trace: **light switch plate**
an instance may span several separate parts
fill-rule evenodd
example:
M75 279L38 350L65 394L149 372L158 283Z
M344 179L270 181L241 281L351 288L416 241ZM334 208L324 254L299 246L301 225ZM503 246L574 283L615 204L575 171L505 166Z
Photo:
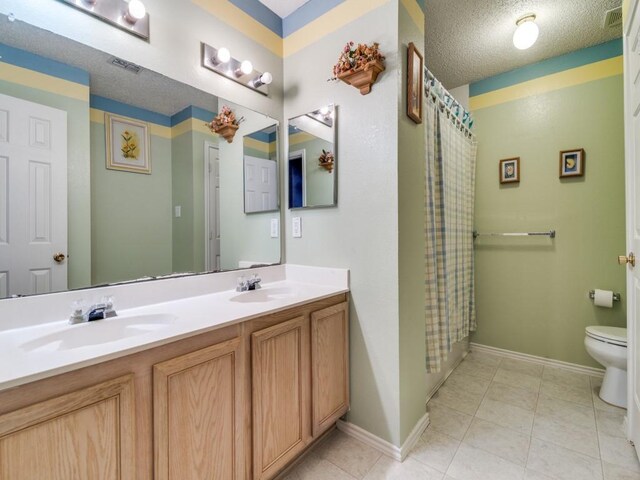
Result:
M292 217L292 236L295 238L301 238L302 234L301 217Z
M273 218L271 219L270 230L270 234L271 238L278 238L279 236L279 219L277 218Z
M178 205L174 207L174 213L176 218L180 218L181 216L181 207L182 206Z

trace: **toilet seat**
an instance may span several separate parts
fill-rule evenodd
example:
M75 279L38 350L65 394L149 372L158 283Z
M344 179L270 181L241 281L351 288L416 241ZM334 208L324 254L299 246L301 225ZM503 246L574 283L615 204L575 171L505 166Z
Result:
M627 347L627 328L600 326L589 326L585 329L587 337L588 336L602 342L624 347Z

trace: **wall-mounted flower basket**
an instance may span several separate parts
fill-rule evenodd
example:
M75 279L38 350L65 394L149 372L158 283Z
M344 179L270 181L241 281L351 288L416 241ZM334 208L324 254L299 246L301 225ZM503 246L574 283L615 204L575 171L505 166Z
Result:
M376 81L379 74L386 69L384 65L379 59L366 64L362 67L346 72L340 74L336 77L342 81L359 89L361 94L364 95L370 93L372 85Z
M221 110L212 120L212 121L205 124L213 134L215 133L223 137L228 143L232 143L233 139L240 124L244 121L244 117L237 119L234 112L227 106L223 106Z
M334 154L330 151L326 151L323 149L321 154L318 160L319 162L319 166L331 173L334 167L334 163L335 159Z
M229 124L214 129L213 131L224 138L228 143L232 143L234 137L239 127L240 126L236 125Z
M332 80L340 80L359 89L362 96L370 93L372 85L376 81L379 74L386 69L384 63L385 57L379 52L379 43L374 43L370 45L364 44L355 45L354 42L348 42L342 50L337 63L333 67L333 76Z

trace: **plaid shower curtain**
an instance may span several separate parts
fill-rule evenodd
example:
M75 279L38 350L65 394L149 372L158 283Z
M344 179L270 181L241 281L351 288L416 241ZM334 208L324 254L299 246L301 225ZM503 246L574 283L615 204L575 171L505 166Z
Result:
M428 96L425 102L426 154L425 271L426 368L429 373L438 372L451 349L452 344L468 336L476 327L474 291L474 265L473 238L476 146Z

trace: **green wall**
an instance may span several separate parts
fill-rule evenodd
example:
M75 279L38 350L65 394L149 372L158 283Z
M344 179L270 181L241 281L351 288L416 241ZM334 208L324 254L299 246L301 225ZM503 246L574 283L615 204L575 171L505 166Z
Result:
M556 229L557 238L499 238L481 237L476 240L476 289L478 330L472 337L473 342L587 366L600 366L584 351L584 327L591 325L625 326L625 269L616 264L616 255L625 252L623 78L619 74L474 110L478 148L475 222L478 231L523 231ZM582 178L558 179L559 150L584 148L586 153L585 174ZM498 181L498 161L510 157L521 157L521 180L519 185L500 185ZM596 308L586 294L595 287L623 293L623 301L615 304L613 309Z
M70 289L91 286L91 278L90 175L89 142L89 90L87 86L78 83L78 95L86 94L86 101L69 97L52 92L28 87L11 81L0 80L0 93L66 111L67 115L67 157L68 182L67 186L68 208L68 285ZM42 76L41 72L33 72L33 76Z
M105 167L105 124L91 122L91 186L92 206L91 210L92 226L92 284L99 284L136 279L144 275L165 275L172 272L172 162L171 139L150 134L150 151L152 171L150 175L110 170Z

